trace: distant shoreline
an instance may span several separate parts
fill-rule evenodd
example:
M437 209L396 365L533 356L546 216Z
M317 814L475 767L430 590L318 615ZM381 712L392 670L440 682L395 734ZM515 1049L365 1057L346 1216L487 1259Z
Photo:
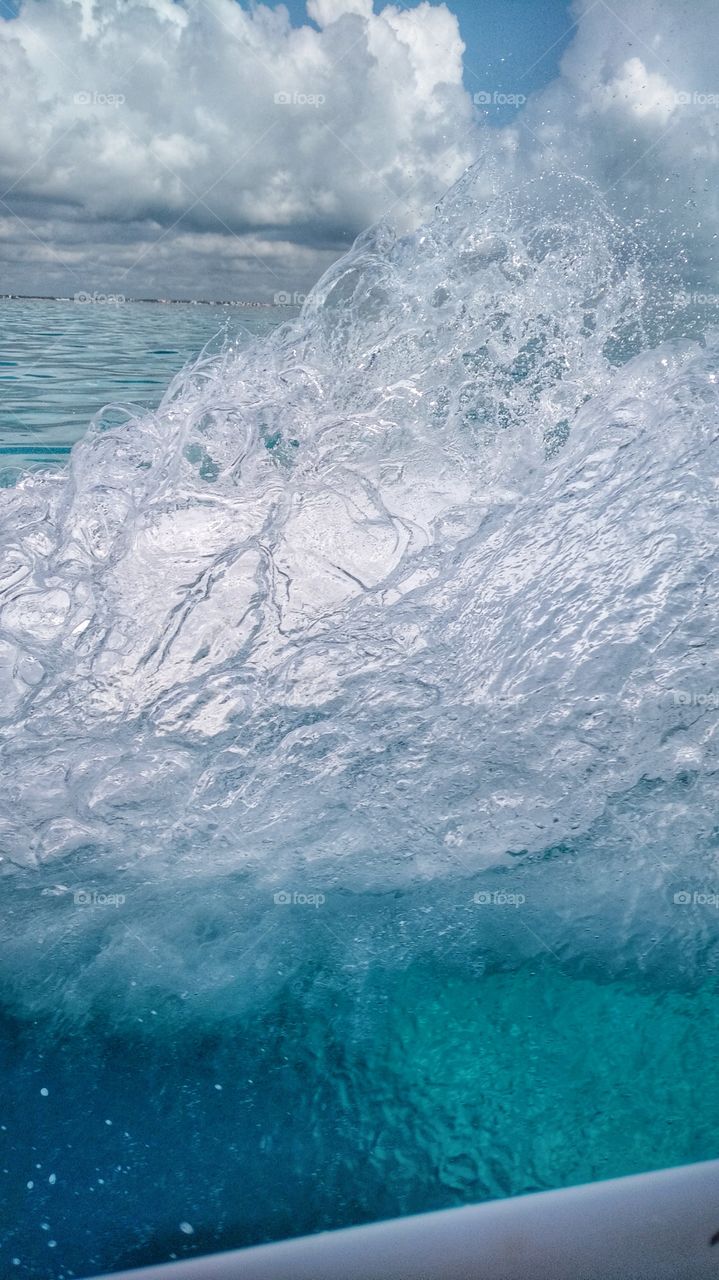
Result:
M0 301L16 300L21 301L55 301L85 306L100 304L100 299L107 305L125 305L131 303L166 305L184 305L262 309L274 309L278 307L291 307L299 304L256 301L229 300L219 301L199 299L133 298L120 298L116 295L102 295L96 300L89 294L81 299L70 297L47 295L0 294Z

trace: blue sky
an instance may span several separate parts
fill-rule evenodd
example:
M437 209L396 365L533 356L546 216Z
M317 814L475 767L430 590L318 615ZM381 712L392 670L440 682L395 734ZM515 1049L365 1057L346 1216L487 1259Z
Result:
M572 17L564 0L487 0L483 3L472 0L456 0L450 6L459 17L462 35L467 46L465 58L467 88L473 92L482 87L479 82L483 80L501 92L530 92L543 86L555 77L561 54L571 39Z

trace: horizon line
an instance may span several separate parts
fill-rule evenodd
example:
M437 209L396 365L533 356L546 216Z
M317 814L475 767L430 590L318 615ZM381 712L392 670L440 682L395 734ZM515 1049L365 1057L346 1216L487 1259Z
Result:
M118 294L83 294L74 297L59 295L28 295L16 293L2 293L0 300L60 301L80 305L124 305L131 303L170 305L197 305L264 308L299 306L298 303L272 302L257 300L221 300L182 298L178 299L149 297L131 298Z

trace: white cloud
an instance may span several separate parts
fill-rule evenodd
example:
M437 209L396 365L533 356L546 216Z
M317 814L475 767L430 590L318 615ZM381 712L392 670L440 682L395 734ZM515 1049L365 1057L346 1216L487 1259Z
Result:
M640 58L634 57L625 62L614 77L607 84L597 86L593 96L593 105L601 111L621 110L639 120L652 116L659 125L666 125L674 112L678 110L677 93L663 75L650 73Z
M410 222L458 176L473 157L471 99L462 86L462 45L456 18L445 8L424 4L406 13L391 5L375 16L368 0L314 0L308 13L321 27L292 28L286 11L260 6L248 13L232 0L199 0L187 7L156 0L26 0L16 21L0 21L0 70L9 90L0 123L0 190L11 188L5 199L30 225L51 201L57 218L123 224L127 241L151 241L179 221L182 230L240 236L254 232L315 244L315 269L326 247L338 248L389 208L400 224ZM107 249L109 271L116 256L112 240Z
M335 21L345 14L358 14L367 19L371 17L373 9L372 0L308 0L307 7L308 14L319 26L324 27Z

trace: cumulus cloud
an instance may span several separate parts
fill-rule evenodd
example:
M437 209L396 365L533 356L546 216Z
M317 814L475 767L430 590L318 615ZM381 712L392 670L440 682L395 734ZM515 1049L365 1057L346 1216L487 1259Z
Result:
M527 102L511 125L499 129L483 120L462 80L464 48L457 18L446 4L386 5L376 13L371 0L307 0L307 23L293 28L286 10L258 4L249 12L230 0L25 0L16 21L0 21L0 74L5 100L0 122L0 288L59 293L99 287L133 295L262 296L305 290L358 232L386 213L402 227L411 226L479 154L496 161L488 166L500 186L554 168L586 176L599 186L624 221L654 237L698 281L716 277L719 194L714 178L719 152L719 15L715 0L625 0L575 0L576 29L556 79Z
M36 222L53 206L53 225L45 227L60 271L68 226L113 224L104 261L93 264L118 278L126 271L124 245L137 245L144 274L153 270L147 245L180 235L224 234L229 259L234 255L233 237L260 236L253 246L245 239L246 261L263 263L270 281L275 237L312 251L297 254L295 268L315 276L325 259L385 211L407 225L458 176L473 157L471 97L462 86L462 43L456 18L446 7L423 3L408 12L390 5L374 15L371 0L309 0L308 15L316 24L293 29L286 10L258 5L249 13L232 0L189 0L185 5L150 0L25 0L16 21L0 21L0 75L8 93L0 124L0 211L21 216L26 255L39 255L45 238Z

